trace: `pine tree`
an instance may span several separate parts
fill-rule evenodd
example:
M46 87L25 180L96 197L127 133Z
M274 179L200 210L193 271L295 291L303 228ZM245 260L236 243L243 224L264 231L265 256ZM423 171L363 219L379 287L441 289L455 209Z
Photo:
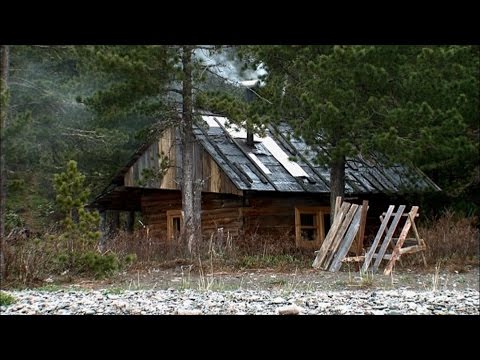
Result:
M184 214L184 226L182 237L189 251L193 255L201 238L201 179L193 179L193 125L197 119L193 111L194 99L203 80L205 71L209 67L200 58L194 55L199 48L207 52L216 51L215 47L206 46L200 47L183 45L185 46L112 46L78 47L78 52L85 60L85 70L98 74L108 82L108 86L82 101L104 119L112 119L124 116L144 115L157 119L156 128L162 130L169 126L179 128L182 139L182 206Z
M268 72L262 78L266 85L257 91L262 99L247 107L224 95L209 103L216 110L225 110L235 120L256 113L268 116L255 119L257 123L287 121L294 127L295 135L300 136L318 153L317 162L330 166L331 206L333 212L336 196L343 196L345 184L345 162L347 158L360 155L366 157L379 152L390 157L391 161L417 165L449 191L478 185L478 168L479 158L478 131L479 46L320 46L247 46L240 49L241 60L255 69L261 64Z
M85 183L85 176L78 171L76 162L72 160L68 162L65 172L54 175L54 186L57 194L56 201L64 217L63 223L64 231L62 236L66 241L69 252L73 253L75 249L83 250L88 246L96 243L100 238L100 233L98 229L100 217L97 211L86 211L85 206L90 195L90 191Z

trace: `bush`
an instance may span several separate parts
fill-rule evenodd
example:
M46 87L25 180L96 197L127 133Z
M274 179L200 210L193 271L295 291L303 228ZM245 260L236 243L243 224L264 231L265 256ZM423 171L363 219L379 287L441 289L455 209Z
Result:
M82 272L93 274L96 278L104 277L111 274L116 271L120 269L120 263L118 258L116 254L111 253L103 255L97 252L89 251L78 256L77 265L78 269Z

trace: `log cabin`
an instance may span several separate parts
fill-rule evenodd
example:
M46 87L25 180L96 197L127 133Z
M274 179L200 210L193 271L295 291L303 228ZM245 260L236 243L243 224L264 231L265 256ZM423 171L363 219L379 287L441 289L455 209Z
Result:
M194 179L202 179L202 196L201 207L202 233L205 239L219 232L226 234L235 241L241 241L249 234L265 235L270 234L286 236L299 248L319 249L330 225L330 173L328 167L315 164L316 155L302 139L294 137L292 129L286 123L268 127L262 136L255 135L236 125L231 124L227 118L204 112L194 129ZM179 130L171 127L164 130L157 140L143 145L116 175L110 185L90 204L104 214L109 211L141 212L143 224L149 228L149 236L166 241L177 241L183 223L181 196L182 173L181 168L182 147ZM349 200L373 200L378 204L386 204L393 196L407 192L423 192L440 191L439 187L418 169L410 168L397 164L387 166L373 156L368 158L359 157L347 159L345 193Z

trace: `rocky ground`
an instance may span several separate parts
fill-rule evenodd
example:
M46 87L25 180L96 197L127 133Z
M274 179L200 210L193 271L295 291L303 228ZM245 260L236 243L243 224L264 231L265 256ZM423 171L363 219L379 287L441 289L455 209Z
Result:
M437 314L459 314L480 315L479 270L475 268L465 273L451 272L439 273L431 272L412 272L407 269L388 277L379 274L367 276L352 272L329 273L309 270L281 273L264 270L229 273L197 274L189 266L169 270L152 269L148 271L123 273L107 280L99 281L86 280L67 285L58 285L59 279L47 279L46 286L33 290L5 291L18 299L13 305L0 307L1 314L184 314L291 314L370 314L379 315L412 314L430 315Z

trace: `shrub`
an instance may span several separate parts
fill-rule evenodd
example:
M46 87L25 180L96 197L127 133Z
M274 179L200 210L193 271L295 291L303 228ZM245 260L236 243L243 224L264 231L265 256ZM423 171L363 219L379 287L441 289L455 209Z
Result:
M16 300L12 295L2 292L0 292L0 306L8 306L14 303Z

